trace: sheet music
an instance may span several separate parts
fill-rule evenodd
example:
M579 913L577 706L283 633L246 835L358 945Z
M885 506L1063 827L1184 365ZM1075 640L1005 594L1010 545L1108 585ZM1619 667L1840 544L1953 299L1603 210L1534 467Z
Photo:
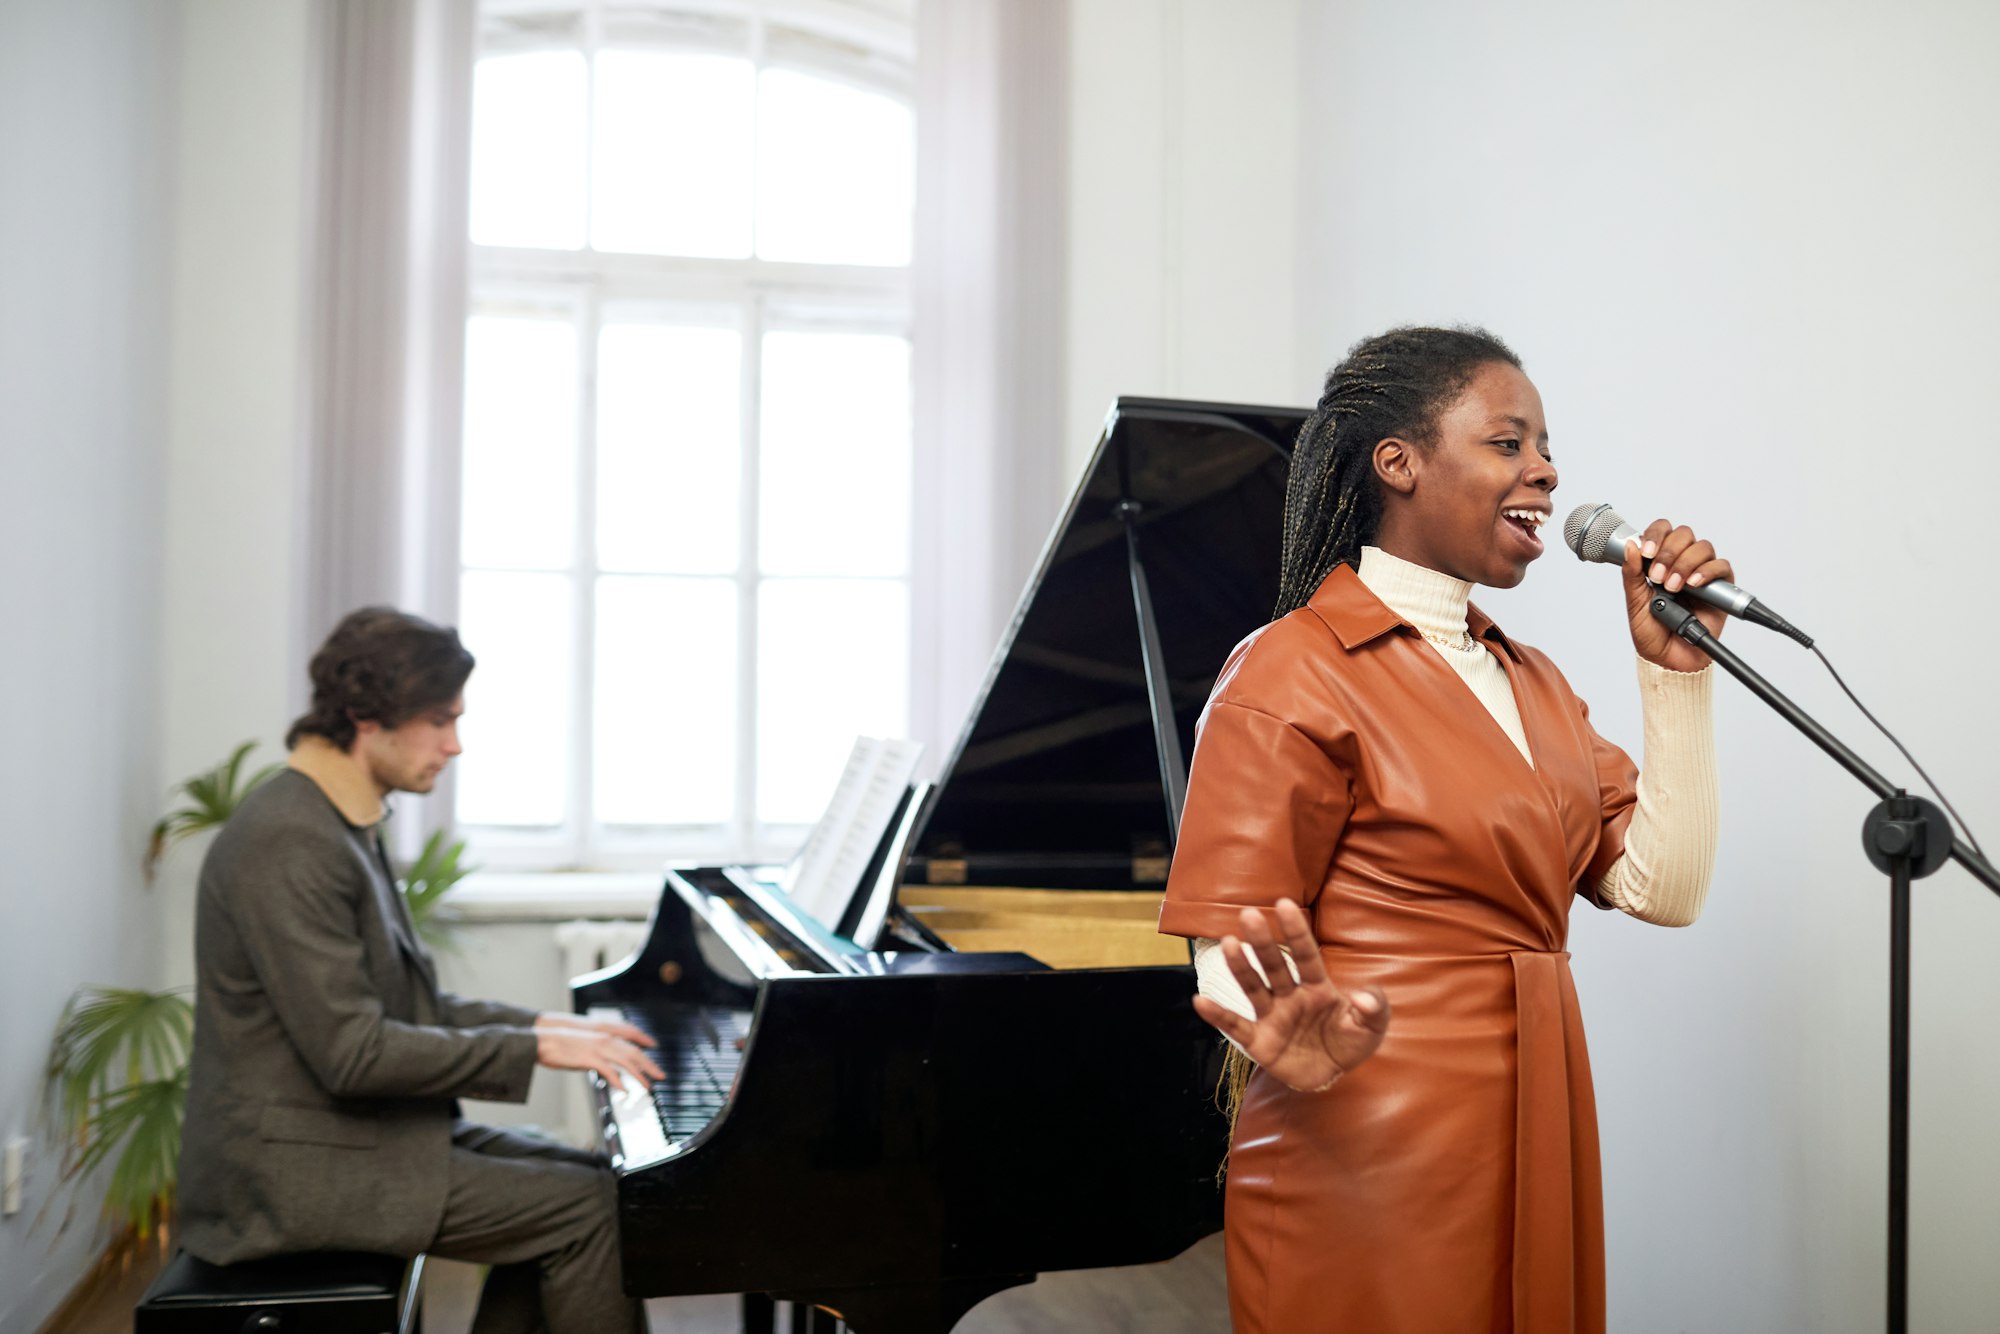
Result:
M827 808L785 874L783 886L794 905L832 931L861 887L861 879L876 848L884 838L915 772L923 747L914 740L858 737Z
M894 824L886 854L871 883L861 888L851 939L864 949L873 950L881 947L881 939L889 912L896 898L902 874L916 836L919 818L934 784L924 782L911 785L909 801Z

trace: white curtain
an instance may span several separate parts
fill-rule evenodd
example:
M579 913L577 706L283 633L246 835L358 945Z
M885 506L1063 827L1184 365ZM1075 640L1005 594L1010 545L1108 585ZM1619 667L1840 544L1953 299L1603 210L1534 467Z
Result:
M301 664L343 614L361 605L389 603L448 624L456 620L457 505L433 503L457 492L466 282L471 88L476 0L317 0L314 6L316 131L307 210L311 272L306 307L306 451L307 581ZM446 822L451 806L449 771L434 798L393 831L398 854L413 855L427 830Z
M390 603L449 622L455 610L454 532L439 532L433 515L457 513L431 498L456 492L467 258L466 221L470 150L470 88L476 17L474 0L319 0L315 7L318 125L308 213L313 267L306 331L308 376L308 600L304 628L309 650L344 612L367 603Z
M1068 0L1009 0L1005 3L921 0L918 8L917 217L914 263L914 407L919 495L936 498L916 524L915 616L939 633L912 637L919 650L913 673L913 724L935 760L944 759L1064 498L1070 480L1062 475L1067 208Z

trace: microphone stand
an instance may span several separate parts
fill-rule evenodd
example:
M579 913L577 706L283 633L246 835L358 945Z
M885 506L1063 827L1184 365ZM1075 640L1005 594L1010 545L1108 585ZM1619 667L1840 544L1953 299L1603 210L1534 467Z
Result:
M1930 876L1948 860L1956 861L1994 893L2000 894L2000 872L1958 838L1944 811L1935 802L1909 795L1879 773L1718 641L1688 608L1655 585L1648 610L1675 635L1696 647L1734 676L1881 799L1863 822L1862 843L1871 864L1889 876L1891 892L1890 1089L1887 1296L1889 1334L1906 1334L1909 1136L1910 886L1913 879Z

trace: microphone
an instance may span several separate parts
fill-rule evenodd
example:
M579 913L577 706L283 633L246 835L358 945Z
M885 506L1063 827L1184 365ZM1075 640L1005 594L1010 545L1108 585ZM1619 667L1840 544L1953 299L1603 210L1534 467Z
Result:
M1607 504L1582 504L1570 512L1563 526L1564 540L1581 561L1623 565L1627 545L1641 542L1641 535ZM1713 580L1698 586L1683 586L1678 596L1691 596L1732 616L1773 629L1810 648L1814 641L1745 590L1727 581Z

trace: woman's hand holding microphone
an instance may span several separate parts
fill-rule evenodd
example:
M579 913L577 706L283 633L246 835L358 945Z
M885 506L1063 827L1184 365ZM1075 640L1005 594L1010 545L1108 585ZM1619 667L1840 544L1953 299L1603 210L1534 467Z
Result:
M1649 525L1636 541L1627 543L1623 566L1624 586L1633 642L1638 655L1665 669L1686 673L1698 672L1709 664L1709 656L1671 633L1648 609L1657 584L1670 594L1718 580L1735 582L1732 563L1716 554L1713 544L1697 538L1691 529L1660 518ZM1710 634L1720 636L1727 615L1720 609L1692 599L1688 605Z

